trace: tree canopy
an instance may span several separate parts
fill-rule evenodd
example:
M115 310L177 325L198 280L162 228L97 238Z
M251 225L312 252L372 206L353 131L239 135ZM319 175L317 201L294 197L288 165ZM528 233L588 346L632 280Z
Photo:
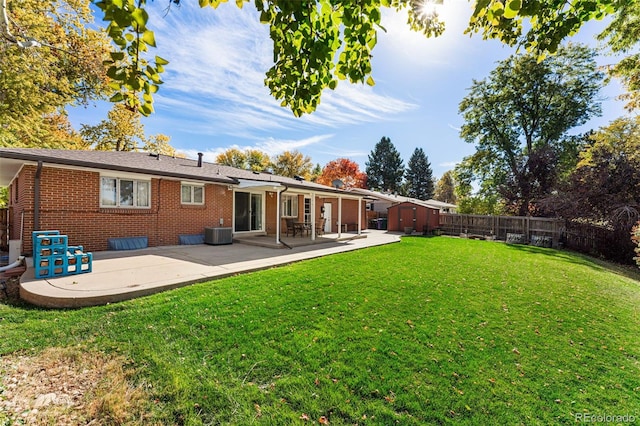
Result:
M259 150L253 149L247 149L242 151L237 148L230 148L222 153L218 154L215 161L220 164L228 165L228 166L255 171L262 171L271 168L271 160L268 154Z
M272 162L272 172L278 175L294 178L297 176L310 181L312 174L313 164L310 157L304 155L295 149L294 151L286 151L274 158Z
M444 173L441 178L437 181L435 186L433 199L448 203L455 204L457 200L455 193L455 181L453 176L453 172L449 170Z
M169 137L161 134L155 135L150 139L145 135L144 126L140 120L141 116L139 112L130 110L122 103L114 104L112 109L108 114L108 118L95 125L82 125L81 134L87 146L96 150L131 151L143 150L168 155L175 155L176 151L169 143Z
M569 130L584 123L593 116L600 114L600 104L596 97L601 86L602 74L597 68L592 50L580 45L570 45L559 49L557 54L539 62L533 54L515 55L499 63L485 80L474 82L459 107L465 121L460 134L466 142L476 144L476 153L465 159L460 168L465 169L466 173L457 172L467 180L478 179L485 194L494 193L502 196L507 210L520 215L530 215L534 200L547 196L556 185L562 166L567 164L566 154L575 152L574 146L575 140L567 135Z
M371 152L366 163L366 171L368 182L368 187L373 190L393 192L400 192L404 174L404 165L399 153L396 148L388 137L382 137Z
M381 25L382 7L408 11L408 23L411 28L430 36L439 36L444 30L444 23L439 20L437 11L428 8L428 0L319 0L301 1L279 0L255 0L254 5L258 12L260 21L270 27L270 36L273 42L274 64L266 73L265 82L273 96L297 116L314 111L319 103L322 91L327 88L334 89L341 79L373 85L371 59ZM549 52L555 52L563 39L576 33L586 21L617 14L625 5L627 0L576 0L571 2L543 0L478 0L470 18L466 33L481 33L484 38L496 38L509 45L520 45L539 56ZM97 0L96 5L101 9L108 24L107 31L117 47L109 62L109 74L120 91L114 97L115 101L125 100L132 107L139 107L144 114L152 113L152 96L162 82L160 76L168 62L160 57L148 58L149 47L156 47L155 37L148 17L146 0ZM200 6L216 8L228 0L200 0ZM236 5L242 9L250 0L236 0ZM170 0L171 5L181 0ZM434 4L443 0L433 0Z
M93 29L93 18L89 0L46 0L42 1L27 0L18 2L2 2L3 8L0 18L0 146L11 146L62 148L78 148L81 144L77 133L73 131L64 112L65 106L84 104L91 100L101 98L107 91L105 71L102 62L107 56L109 47L107 38L103 32Z
M339 158L328 163L323 167L320 175L316 180L317 183L329 186L333 186L333 182L337 179L342 181L347 188L367 188L367 175L359 170L359 165L355 162L346 158Z
M432 198L434 194L434 190L433 173L427 156L422 148L416 148L409 160L405 174L405 194L403 195L421 200L427 200Z
M619 118L592 135L590 145L580 153L580 160L571 175L568 184L554 199L555 212L565 217L585 219L615 227L620 227L628 231L640 216L640 116L630 118Z

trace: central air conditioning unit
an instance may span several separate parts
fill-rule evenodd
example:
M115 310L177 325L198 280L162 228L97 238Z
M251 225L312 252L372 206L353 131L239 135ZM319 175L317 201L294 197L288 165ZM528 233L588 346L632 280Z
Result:
M205 230L205 236L204 240L205 244L215 245L232 244L232 228L206 227Z

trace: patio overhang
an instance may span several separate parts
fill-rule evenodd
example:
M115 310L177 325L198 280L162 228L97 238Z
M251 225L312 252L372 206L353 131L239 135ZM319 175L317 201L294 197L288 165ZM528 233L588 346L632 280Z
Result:
M252 180L242 179L238 179L238 184L233 186L238 189L259 189L269 191L277 191L281 190L286 187L277 182L269 182Z

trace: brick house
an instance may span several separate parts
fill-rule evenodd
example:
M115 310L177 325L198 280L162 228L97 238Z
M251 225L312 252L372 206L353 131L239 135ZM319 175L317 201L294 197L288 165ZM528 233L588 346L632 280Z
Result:
M9 239L22 241L22 253L29 253L32 249L31 234L32 230L57 230L69 236L70 243L84 246L87 251L108 250L108 239L145 236L149 246L178 245L180 235L202 234L206 227L230 227L234 235L271 235L279 243L286 217L311 224L310 238L315 239L315 224L326 217L325 233L341 233L347 225L358 232L366 227L363 196L311 182L264 173L259 173L202 161L202 156L195 160L138 152L84 151L14 148L0 148L0 186L9 186Z

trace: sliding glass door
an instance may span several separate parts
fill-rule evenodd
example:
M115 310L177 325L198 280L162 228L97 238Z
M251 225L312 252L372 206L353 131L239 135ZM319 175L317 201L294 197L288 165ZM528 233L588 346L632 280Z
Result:
M263 227L263 198L262 194L243 192L235 192L234 201L234 232L253 231L261 231Z

